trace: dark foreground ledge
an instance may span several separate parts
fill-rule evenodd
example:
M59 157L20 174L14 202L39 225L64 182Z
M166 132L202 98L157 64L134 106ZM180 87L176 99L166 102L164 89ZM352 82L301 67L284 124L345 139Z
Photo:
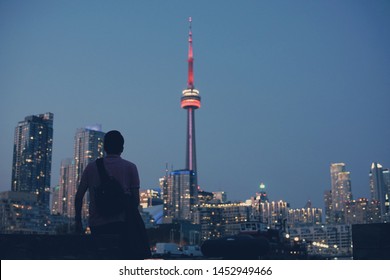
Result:
M116 259L120 258L119 244L118 239L113 236L102 236L96 237L89 235L46 235L24 234L0 234L0 259L5 260L83 260Z
M120 258L120 244L118 239L113 236L99 236L98 238L90 235L49 235L27 234L0 234L0 260L107 260ZM383 223L381 224L352 225L353 260L390 260L390 223ZM220 254L224 252L219 243L211 242L205 252L211 257L217 257L213 255L217 251ZM264 242L256 245L260 247L256 251L264 253L269 250L268 246ZM253 251L242 245L239 250L246 252ZM232 247L228 245L225 249L228 253L232 252ZM156 236L152 235L154 241ZM161 234L157 235L161 238ZM234 257L239 256L235 254ZM254 249L255 246L250 248Z
M353 259L358 260L390 260L390 223L380 223L376 224L369 224L353 225L352 227Z

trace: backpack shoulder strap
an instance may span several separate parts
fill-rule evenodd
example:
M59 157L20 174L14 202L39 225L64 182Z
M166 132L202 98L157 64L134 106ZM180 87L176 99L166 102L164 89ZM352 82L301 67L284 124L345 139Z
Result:
M100 180L103 181L107 180L109 176L108 175L106 170L104 166L103 158L98 158L96 161L97 166Z

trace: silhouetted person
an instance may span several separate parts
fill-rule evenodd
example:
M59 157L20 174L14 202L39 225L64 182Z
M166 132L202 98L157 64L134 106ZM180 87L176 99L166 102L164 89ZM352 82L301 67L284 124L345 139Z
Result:
M76 231L82 234L83 230L81 219L81 211L83 198L87 190L89 190L90 203L89 204L89 225L91 230L91 234L95 236L110 234L118 236L121 249L121 258L130 259L142 259L150 257L150 251L144 223L138 210L140 194L139 196L140 181L137 168L135 164L121 158L120 156L124 148L124 139L119 131L109 131L104 138L104 148L106 156L103 160L104 167L108 175L113 177L119 182L123 189L125 194L125 210L113 216L108 216L98 212L95 198L97 186L101 183L100 181L97 161L88 164L83 173L78 188L75 199L76 221Z

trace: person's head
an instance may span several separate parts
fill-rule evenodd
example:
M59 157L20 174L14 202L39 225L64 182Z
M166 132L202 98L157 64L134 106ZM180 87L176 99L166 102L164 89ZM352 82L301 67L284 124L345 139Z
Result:
M115 154L119 155L123 152L124 146L124 139L120 132L115 130L114 130L107 132L104 137L104 149L107 154Z

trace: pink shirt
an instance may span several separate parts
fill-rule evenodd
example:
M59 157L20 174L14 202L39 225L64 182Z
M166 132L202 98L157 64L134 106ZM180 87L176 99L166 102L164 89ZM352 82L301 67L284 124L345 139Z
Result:
M88 188L90 198L89 211L89 226L95 226L102 225L113 222L125 221L124 214L108 218L99 215L96 210L94 195L94 188L98 186L100 182L99 177L98 169L95 161L88 164L82 175L79 187L79 191L85 193ZM135 164L123 159L118 155L109 155L104 158L104 165L108 175L112 176L120 182L126 194L127 193L131 193L131 189L140 189L140 182L137 168Z

